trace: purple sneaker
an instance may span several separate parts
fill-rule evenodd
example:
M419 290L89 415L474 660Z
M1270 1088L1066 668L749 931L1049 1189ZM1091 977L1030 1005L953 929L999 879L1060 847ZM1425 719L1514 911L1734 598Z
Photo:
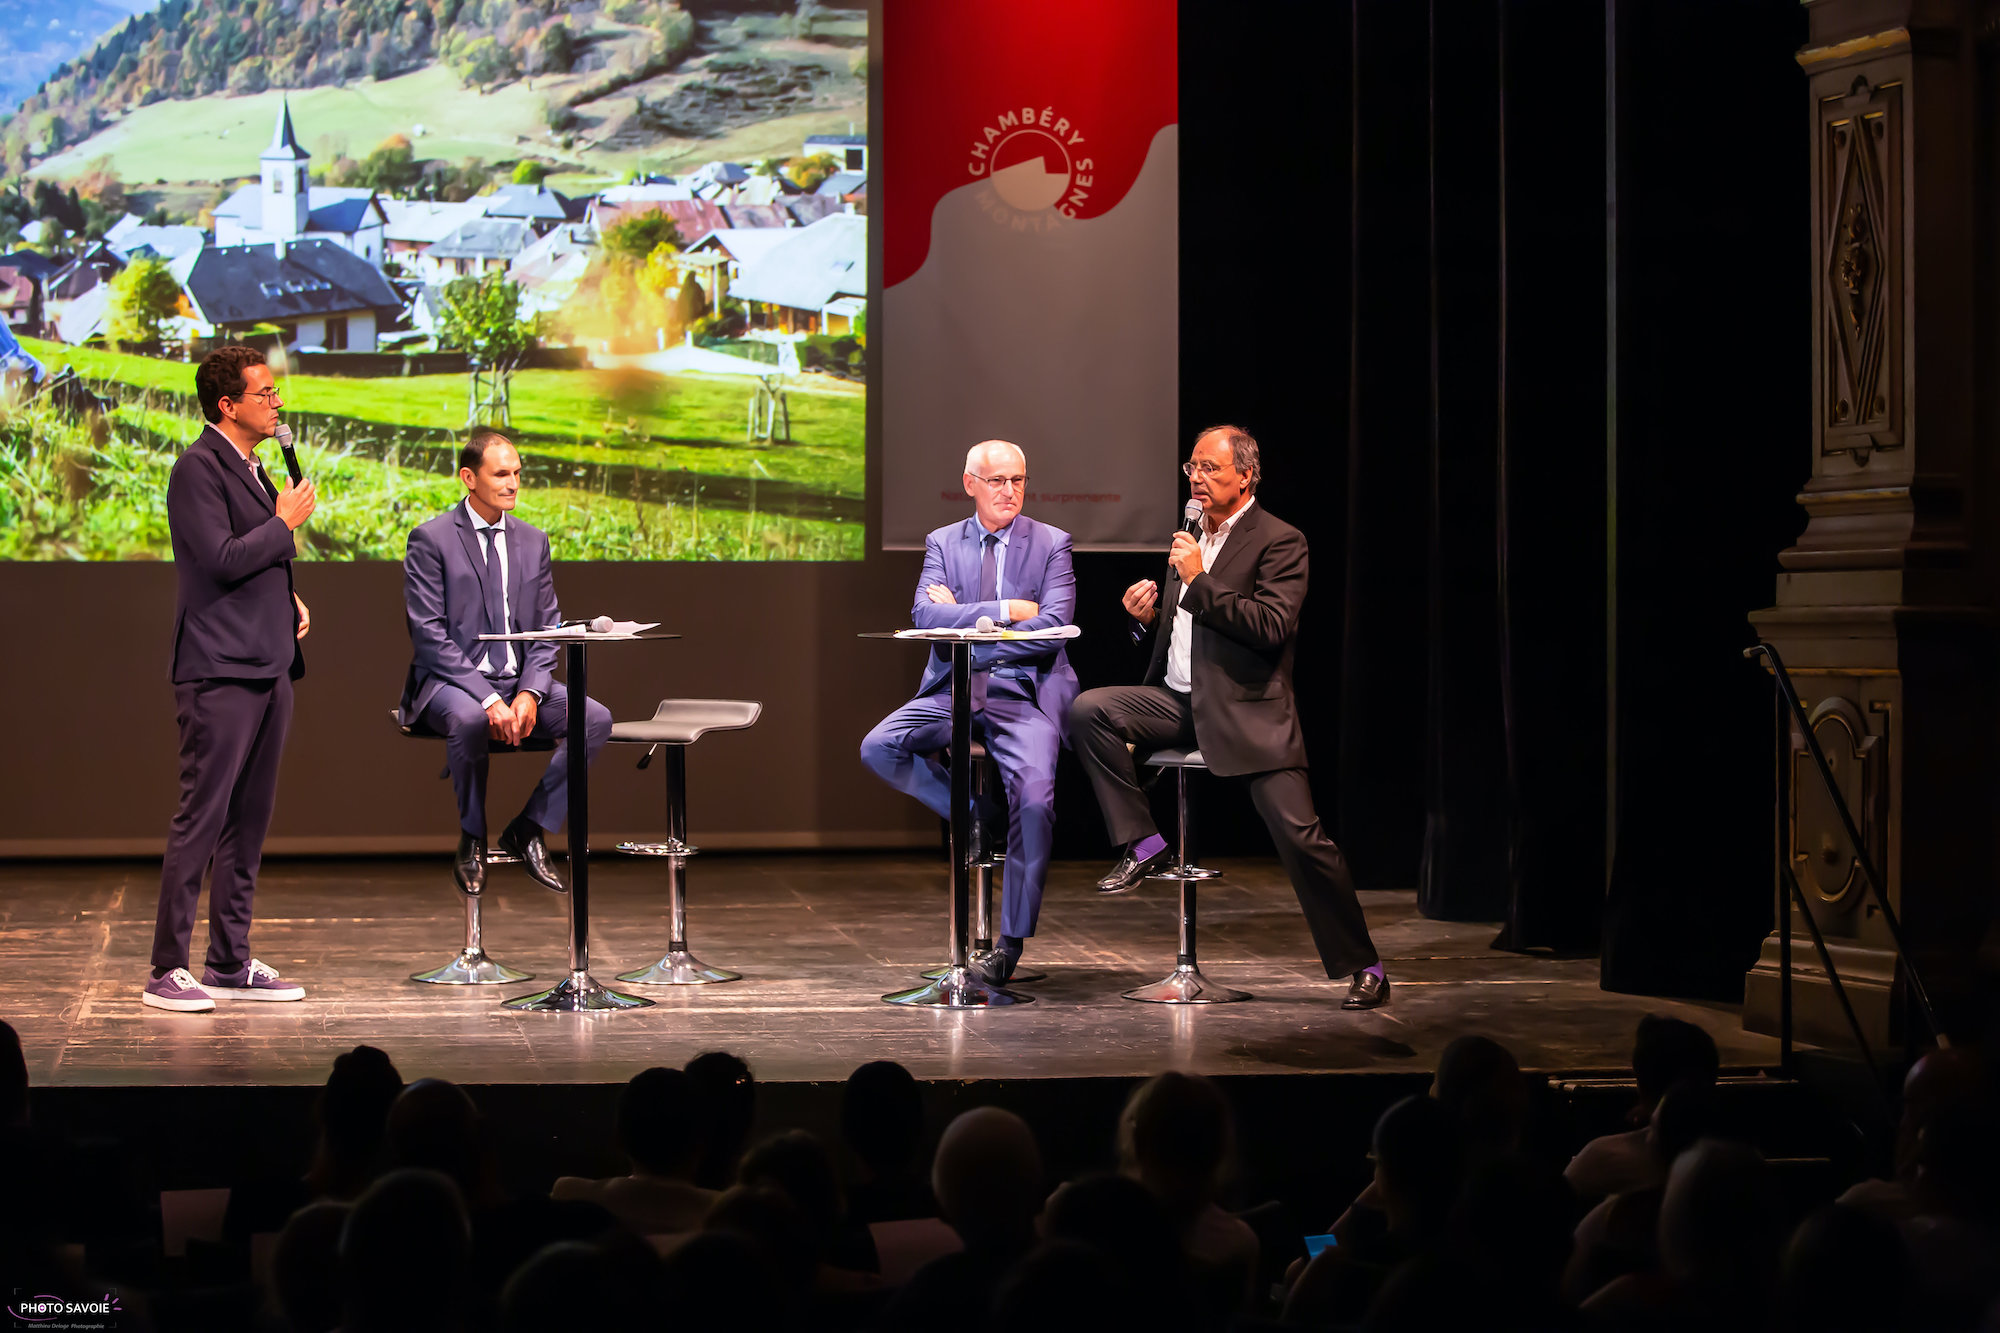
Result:
M219 976L212 968L205 968L202 986L217 999L265 1001L301 1001L305 994L303 987L280 977L276 970L254 958L240 971Z
M184 1012L208 1012L215 1008L214 1000L208 992L196 984L191 974L184 968L175 968L162 977L151 979L142 991L142 1000L145 1005L169 1011Z

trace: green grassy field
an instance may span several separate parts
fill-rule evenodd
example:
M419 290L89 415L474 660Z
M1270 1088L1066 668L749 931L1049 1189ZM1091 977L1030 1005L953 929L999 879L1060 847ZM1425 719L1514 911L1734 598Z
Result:
M98 422L70 420L38 408L0 417L0 560L132 560L172 558L164 504L168 474L179 450L203 428L190 402L164 398L126 402ZM557 485L525 488L518 513L547 532L558 560L851 560L863 555L864 527L858 522L793 517L780 503L723 505L690 501L661 503ZM305 531L302 559L401 559L409 530L463 498L456 476L388 462L333 444L322 434L301 444L301 462L319 487L320 505ZM636 444L624 447L589 442L530 447L527 453L672 468L649 460L691 457L705 475L774 476L753 450ZM193 371L180 363L39 344L32 349L53 365L68 362L93 381L185 394ZM413 400L393 390L428 379L365 381L297 376L286 385L297 396L318 385L354 393L319 411L378 412ZM538 411L560 411L582 372L533 372L559 381L543 390ZM677 389L643 419L689 419L702 395ZM812 449L801 449L802 475L813 472ZM852 469L858 480L861 448L857 424ZM859 412L859 398L829 401ZM748 471L720 473L719 460ZM729 389L740 404L741 385L700 387Z
M748 445L743 439L748 383L724 378L535 370L517 373L512 384L512 419L522 443L535 453L581 461L628 463L649 468L789 482L831 495L859 497L864 493L865 389L837 382L788 392L792 425L792 443ZM279 379L288 412L322 413L456 437L465 419L467 380L459 375L358 379L290 374ZM192 394L193 367L183 363L23 338L22 345L53 371L70 364L86 379L184 395Z

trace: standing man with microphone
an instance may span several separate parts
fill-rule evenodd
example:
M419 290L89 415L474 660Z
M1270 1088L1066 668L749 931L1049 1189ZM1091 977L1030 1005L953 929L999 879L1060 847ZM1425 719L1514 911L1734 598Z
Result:
M174 1012L209 1012L217 999L302 1000L304 989L250 955L248 938L262 847L274 807L279 763L293 708L293 683L305 673L300 642L310 629L309 612L292 585L295 532L311 516L317 499L311 481L289 482L281 492L266 475L256 450L276 432L282 401L261 351L229 343L212 351L196 371L197 395L208 426L174 464L166 502L178 587L171 662L180 736L180 796L163 863L151 976L141 995L145 1005ZM210 875L210 926L205 969L199 984L189 972L191 933L205 869Z
M1134 759L1164 748L1198 746L1211 774L1245 779L1303 909L1329 979L1350 979L1343 1009L1370 1009L1388 1002L1389 989L1343 857L1314 810L1292 680L1294 648L1307 586L1308 556L1305 537L1254 502L1262 471L1256 439L1237 426L1215 426L1201 433L1183 470L1190 480L1189 524L1174 536L1164 598L1159 584L1144 579L1127 590L1122 601L1139 642L1151 634L1148 666L1141 685L1092 689L1077 698L1071 711L1071 740L1096 791L1113 842L1125 848L1121 861L1097 884L1101 894L1126 893L1170 855L1138 782Z

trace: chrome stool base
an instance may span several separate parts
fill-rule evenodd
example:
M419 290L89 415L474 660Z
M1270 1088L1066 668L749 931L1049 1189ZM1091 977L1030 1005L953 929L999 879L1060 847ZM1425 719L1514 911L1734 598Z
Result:
M953 967L945 969L944 975L925 986L883 995L884 1002L901 1005L958 1009L975 1009L1032 1003L1032 997L989 985L967 968Z
M697 958L683 946L671 949L651 967L618 975L617 980L640 985L667 986L722 983L742 979L742 974L724 969L710 967Z
M522 972L497 962L486 955L482 948L470 947L463 950L451 962L430 971L411 974L410 981L448 985L481 985L508 984L532 979L533 974Z
M1169 867L1164 870L1147 875L1144 879L1176 882L1197 881L1221 877L1222 872L1191 865L1182 864Z
M587 972L571 971L556 986L544 991L504 1002L503 1007L519 1011L546 1012L584 1012L618 1010L652 1006L654 1001L613 991L596 982Z
M1178 965L1172 974L1160 981L1125 992L1123 998L1136 1001L1167 1004L1201 1004L1233 1002L1251 999L1250 993L1221 986L1205 978L1195 963Z

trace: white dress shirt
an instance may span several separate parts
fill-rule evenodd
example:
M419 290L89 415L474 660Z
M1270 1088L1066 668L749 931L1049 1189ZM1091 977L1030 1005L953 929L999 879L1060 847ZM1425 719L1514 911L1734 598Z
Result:
M509 565L504 512L496 522L489 524L474 510L469 497L464 503L465 511L474 529L476 547L483 560L487 542L482 532L490 528L496 533L491 545L498 558L501 598L504 622L500 632L513 633L509 592ZM514 643L508 642L497 646L505 650L504 665L497 673L492 662L495 645L490 645L481 665L482 672L491 678L517 675L517 662ZM498 692L490 692L480 703L481 708L488 708L495 702L503 702Z
M1191 664L1192 612L1180 609L1180 601L1184 599L1187 584L1180 582L1166 665L1165 682L1168 687L1182 693L1191 691ZM1246 500L1242 507L1211 534L1204 523L1198 542L1204 572L1212 569L1235 524L1248 512L1254 503L1254 498Z

